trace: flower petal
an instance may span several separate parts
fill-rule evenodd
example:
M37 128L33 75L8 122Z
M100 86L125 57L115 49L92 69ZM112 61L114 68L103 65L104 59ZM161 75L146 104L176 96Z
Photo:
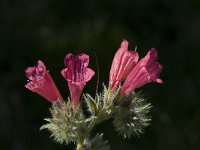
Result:
M111 87L113 92L115 90L121 81L122 82L124 80L133 68L137 62L139 58L138 53L135 51L128 51L128 41L124 40L123 41L121 44L121 46L116 53L113 60L110 72L109 80L109 84Z
M40 59L36 67L29 67L25 70L25 74L29 80L28 79L28 83L25 86L25 87L33 92L35 92L40 95L46 99L50 102L53 103L53 101L59 100L63 101L63 99L54 82L51 76L47 70L46 71L46 67L44 64Z
M88 68L87 69L89 62L89 56L85 54L80 54L76 56L75 56L71 54L68 54L65 56L64 63L66 67L61 72L62 76L68 81L68 84L70 92L70 96L73 103L77 104L80 100L80 96L86 83L87 82L93 77L95 73L92 69Z
M129 74L126 79L121 89L121 95L123 95L127 94L132 91L150 82L152 82L163 83L161 79L158 78L161 72L163 67L157 62L158 55L157 54L157 50L154 48L152 48L147 54L146 56L139 61Z
M95 74L95 73L92 69L88 68L86 68L86 71L84 77L84 81L87 82L90 80L91 80L91 79Z

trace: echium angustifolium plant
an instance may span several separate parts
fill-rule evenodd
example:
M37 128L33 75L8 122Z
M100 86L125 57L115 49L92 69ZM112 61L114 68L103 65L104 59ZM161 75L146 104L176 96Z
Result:
M42 96L47 100L52 103L52 108L50 108L51 118L46 118L47 124L43 125L40 129L48 129L56 142L65 143L75 142L77 145L76 150L109 150L110 148L107 142L103 140L102 134L96 134L95 136L91 136L92 131L96 125L104 121L112 118L114 127L124 138L128 138L134 135L140 135L143 131L144 127L148 126L151 120L148 114L152 105L146 102L139 94L135 92L135 89L139 88L147 83L152 82L163 83L159 76L162 70L162 66L157 61L157 50L154 48L150 49L146 56L140 60L137 51L128 51L128 42L124 39L114 57L110 71L109 82L108 86L103 85L103 89L101 93L96 93L95 98L89 94L82 94L83 89L87 82L93 77L95 73L92 69L88 68L89 62L89 56L85 54L80 54L76 56L71 54L67 54L64 59L65 68L61 72L62 75L67 82L70 92L70 98L64 100L54 82L49 72L43 62L39 59L37 66L33 67L28 67L25 71L28 81L25 87L34 92ZM82 107L81 103L85 103L87 107Z

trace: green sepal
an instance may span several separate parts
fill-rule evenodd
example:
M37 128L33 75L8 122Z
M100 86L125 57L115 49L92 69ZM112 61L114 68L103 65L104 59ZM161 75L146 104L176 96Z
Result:
M71 103L69 99L67 103L63 102L57 102L57 105L52 105L52 108L50 109L51 115L53 117L44 119L44 120L48 122L47 124L43 125L40 129L40 130L44 129L48 129L52 134L50 136L54 138L56 142L63 143L65 142L66 143L77 141L79 141L84 136L82 134L86 128L85 118L80 107L74 107L72 103Z
M88 94L84 94L84 98L88 109L88 111L90 114L90 118L88 118L92 121L93 125L92 126L108 119L112 117L112 111L114 104L113 100L114 102L115 95L114 97L110 88L106 88L105 84L103 87L104 87L103 92L100 94L96 94L95 100L92 96L91 96Z
M97 108L98 110L96 103L96 102L91 95L87 94L85 94L83 95L87 105L88 112L92 114L91 115L95 116L97 113Z
M132 136L133 135L139 135L144 132L143 131L146 126L148 126L151 120L150 116L148 116L148 114L151 108L152 107L150 103L147 103L145 99L142 98L137 94L133 92L128 95L120 99L120 104L115 106L113 118L113 124L118 132L125 137L123 138L128 138Z

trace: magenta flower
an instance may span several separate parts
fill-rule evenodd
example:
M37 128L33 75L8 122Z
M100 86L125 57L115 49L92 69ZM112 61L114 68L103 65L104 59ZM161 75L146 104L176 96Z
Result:
M87 69L89 62L89 56L85 54L80 54L76 56L75 56L71 54L68 54L65 56L64 63L66 67L66 68L61 71L62 76L68 81L68 85L70 92L71 100L76 106L78 105L80 100L80 96L86 83L87 82L93 77L95 73L92 69L88 68Z
M121 95L125 95L134 90L150 82L156 82L162 84L163 82L160 78L159 80L159 76L163 68L157 61L158 56L157 54L157 50L154 48L152 48L147 54L146 56L139 61L129 74L123 85L121 89Z
M138 57L139 59L138 53L135 51L129 51L128 48L128 41L124 40L123 41L121 44L121 46L116 53L113 60L110 72L109 81L109 85L111 86L112 90L112 91L116 91L115 90L119 84L121 82L126 79L127 76L136 64L138 61Z
M37 63L37 66L32 67L28 67L25 71L25 74L28 79L28 83L25 86L25 87L33 92L35 92L40 95L46 99L50 102L53 103L57 101L58 100L64 101L52 78L47 69L46 71L46 67L44 64L40 59Z

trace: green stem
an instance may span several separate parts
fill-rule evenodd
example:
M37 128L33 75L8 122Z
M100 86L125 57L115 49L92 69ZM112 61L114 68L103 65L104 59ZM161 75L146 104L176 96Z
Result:
M92 120L88 126L88 130L86 130L85 137L85 139L89 138L90 135L89 135L92 130L96 124L96 121Z
M81 139L80 138L76 148L76 150L85 150L83 148L83 144L85 139L89 138L91 130L92 130L96 123L96 121L91 121L87 128L86 132L85 132L83 137Z
M78 142L76 150L83 150L83 146L80 142L79 144Z
M92 130L96 123L96 121L91 121L91 122L88 127L90 133L91 129Z

